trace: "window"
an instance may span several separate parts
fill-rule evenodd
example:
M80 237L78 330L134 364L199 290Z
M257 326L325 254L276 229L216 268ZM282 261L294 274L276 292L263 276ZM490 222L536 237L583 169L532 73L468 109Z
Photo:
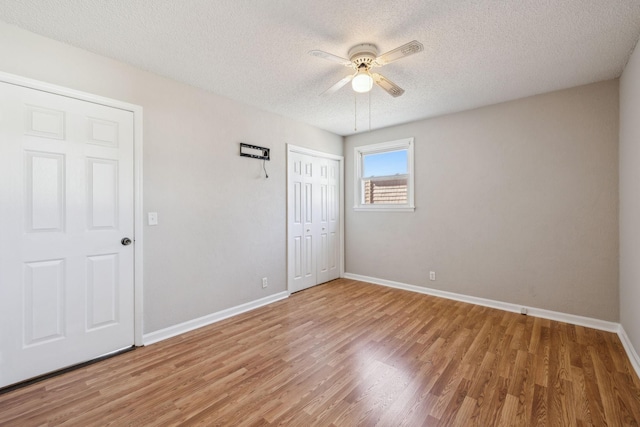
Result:
M380 210L411 211L415 210L413 192L414 188L413 169L413 138L357 147L354 148L355 167L354 210Z

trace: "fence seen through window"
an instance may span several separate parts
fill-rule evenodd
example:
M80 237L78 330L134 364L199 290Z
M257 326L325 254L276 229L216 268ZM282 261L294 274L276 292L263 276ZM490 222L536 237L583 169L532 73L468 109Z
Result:
M363 155L363 204L367 205L372 204L407 204L407 174L408 170L407 157L407 149L398 150L367 154Z
M407 204L407 178L385 177L380 177L378 178L363 179L364 191L364 204Z

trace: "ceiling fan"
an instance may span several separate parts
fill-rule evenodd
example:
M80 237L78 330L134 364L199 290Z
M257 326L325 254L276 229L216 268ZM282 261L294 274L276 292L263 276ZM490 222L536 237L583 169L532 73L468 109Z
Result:
M349 60L330 53L319 50L312 50L308 52L310 55L328 60L354 69L355 73L346 76L320 95L326 95L334 93L351 81L353 90L357 92L362 93L370 91L374 82L393 97L401 96L404 92L404 90L384 76L378 73L371 73L371 69L382 66L424 50L423 45L419 42L414 40L379 56L377 48L374 44L367 43L359 44L351 48L348 53Z

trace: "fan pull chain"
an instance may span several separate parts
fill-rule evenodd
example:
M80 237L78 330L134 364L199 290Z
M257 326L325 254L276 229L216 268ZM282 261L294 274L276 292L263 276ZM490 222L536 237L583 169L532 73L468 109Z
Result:
M368 92L369 110L369 133L371 130L371 91Z
M354 93L354 131L357 131L357 98L355 92Z

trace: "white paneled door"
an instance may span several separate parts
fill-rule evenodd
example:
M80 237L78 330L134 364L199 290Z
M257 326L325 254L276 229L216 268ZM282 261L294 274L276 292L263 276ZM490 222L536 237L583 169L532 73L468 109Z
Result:
M294 292L338 278L340 274L340 189L340 164L338 160L290 151L288 161L288 271L289 291Z
M134 260L133 239L134 210L133 145L133 116L132 112L6 83L0 84L0 388L15 383L131 346L134 342Z
M314 207L317 221L316 232L318 237L317 252L317 283L323 283L338 278L340 274L339 263L339 191L338 187L339 177L339 161L321 158L315 158L314 163L318 169L319 175L316 183L317 201Z

